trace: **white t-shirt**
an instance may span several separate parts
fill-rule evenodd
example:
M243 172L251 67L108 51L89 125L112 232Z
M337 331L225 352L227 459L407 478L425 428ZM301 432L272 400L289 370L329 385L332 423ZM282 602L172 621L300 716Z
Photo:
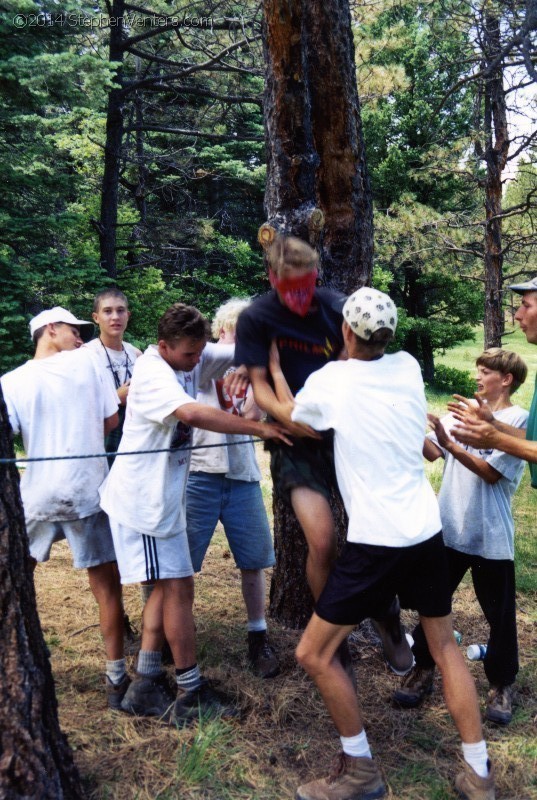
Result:
M441 530L438 505L433 491L425 475L422 453L426 424L426 404L422 377L417 361L406 352L398 352L370 362L352 359L330 363L312 374L296 397L296 405L292 415L293 420L308 424L318 430L333 429L336 473L339 486L349 519L347 541L394 547L410 546L426 540Z
M257 462L254 443L246 434L226 434L195 428L193 432L193 446L197 448L192 451L190 467L191 471L215 474L225 474L228 479L250 482L259 482L262 476ZM199 388L197 398L198 402L242 416L241 411L241 401L237 402L235 398L223 398L221 388L218 381L213 380ZM248 392L252 391L250 384ZM221 445L209 447L207 445Z
M165 450L182 445L186 448L191 446L191 431L173 413L184 404L195 402L199 382L213 379L221 374L233 363L234 346L208 344L203 352L201 361L192 372L174 371L160 355L156 346L152 345L136 360L128 396L125 423L119 452ZM144 454L117 456L107 480L101 488L101 505L108 515L124 525L141 533L160 538L165 538L186 530L185 513L185 491L190 459L190 449L180 449L173 452L152 452Z
M87 343L84 347L91 349L97 356L102 366L110 377L110 380L115 389L123 385L131 378L135 361L139 355L139 351L132 345L127 342L122 343L123 350L118 351L104 346L100 339L96 338Z
M435 435L432 431L428 436L443 452L445 459L443 478L438 498L441 516L444 541L447 546L461 552L493 560L514 560L514 525L511 508L512 498L520 482L526 462L498 450L480 450L464 446L469 453L484 460L501 474L501 478L494 484L490 484L468 469L439 445ZM528 412L516 405L494 412L494 417L504 423L517 428L526 428ZM450 413L441 420L448 434L457 422Z
M103 374L97 361L90 351L82 348L72 351L64 351L49 357L29 361L20 367L4 375L1 380L10 420L14 432L22 434L27 457L51 457L55 456L95 454L103 452L103 421L117 412L117 395ZM28 463L21 480L21 489L26 521L67 521L86 517L100 511L98 489L108 471L107 458L92 458Z

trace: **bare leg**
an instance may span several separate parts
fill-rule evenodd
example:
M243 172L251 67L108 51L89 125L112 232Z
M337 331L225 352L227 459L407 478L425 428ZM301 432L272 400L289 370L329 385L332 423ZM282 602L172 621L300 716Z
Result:
M470 674L454 638L452 624L451 615L437 618L419 616L431 654L442 675L442 686L447 707L452 717L463 742L468 744L478 742L483 739L481 720L478 698L474 681Z
M306 487L297 487L291 491L291 503L298 521L303 531L308 547L308 553L306 565L306 578L315 601L319 598L327 579L336 556L336 537L333 516L328 502L323 495Z
M195 638L195 629L192 609L194 594L194 582L192 577L184 578L158 580L144 608L143 619L142 647L143 651L160 651L165 637L168 641L173 655L176 668L183 669L192 666L196 663Z
M266 591L264 570L260 569L258 570L241 570L241 581L242 593L247 612L247 617L249 621L253 621L263 619L265 615L265 591Z
M116 561L106 563L87 569L90 587L99 607L100 627L104 641L107 660L118 660L124 657L123 637L124 633L124 613L122 599L122 590Z
M350 632L353 626L338 626L324 621L314 613L297 647L296 658L318 687L324 702L340 735L348 737L358 735L363 729L361 714L355 689L349 676L342 666L339 658L335 655L338 648Z

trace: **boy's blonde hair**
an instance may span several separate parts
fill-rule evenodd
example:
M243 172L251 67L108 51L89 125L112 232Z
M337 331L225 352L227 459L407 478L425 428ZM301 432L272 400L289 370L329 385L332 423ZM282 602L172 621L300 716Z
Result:
M216 340L219 339L221 331L229 332L234 331L240 313L250 305L252 299L246 298L232 298L217 309L214 315L211 326L212 337Z
M500 372L503 375L512 374L513 380L509 388L509 394L513 394L526 380L528 370L527 366L521 357L515 352L496 347L485 350L476 360L476 365L485 367L492 370Z
M274 273L278 274L284 264L297 268L306 267L313 269L318 268L319 257L316 251L305 242L295 237L278 235L270 246L267 251L267 259L270 267Z

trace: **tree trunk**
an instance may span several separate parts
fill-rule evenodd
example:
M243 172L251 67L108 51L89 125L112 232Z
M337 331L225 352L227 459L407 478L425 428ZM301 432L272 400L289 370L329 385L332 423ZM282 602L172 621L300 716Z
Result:
M501 346L504 329L504 320L502 298L503 273L502 230L502 172L506 163L509 147L506 100L503 82L503 72L501 64L491 72L487 71L483 89L485 112L484 122L486 141L483 157L486 163L485 198L486 220L484 243L484 269L485 291L484 327L484 348ZM497 59L501 50L501 35L499 17L487 13L483 31L486 60L489 64Z
M264 45L266 65L265 120L268 166L265 206L269 224L281 232L293 233L317 246L320 251L323 283L349 293L371 279L373 240L371 192L366 167L355 73L354 46L348 0L264 0Z
M28 549L28 543L19 488L19 477L15 465L0 464L0 607L2 611L0 618L0 797L4 800L27 798L58 800L84 797L79 776L68 743L59 726L55 690L49 659L36 608L36 599ZM14 458L7 411L0 388L0 458Z
M406 262L400 266L404 269L404 279L403 296L404 306L410 318L427 320L427 302L423 285L419 282L422 275L421 267L412 262ZM423 377L426 382L433 383L435 374L434 361L434 351L431 338L427 330L410 330L404 339L403 348L417 359L422 367Z
M106 136L101 201L101 212L99 228L100 252L101 265L109 277L115 279L117 275L116 254L116 243L120 165L123 130L123 93L120 84L120 70L116 76L117 87L112 88L109 94L106 125ZM123 39L124 31L123 26L124 0L114 0L111 16L117 24L110 26L110 41L109 60L121 64L124 58Z
M371 280L373 246L371 193L366 169L355 73L354 49L348 0L264 0L264 44L266 64L265 121L268 167L265 207L268 222L260 231L260 241L267 244L276 231L295 235L308 241L320 251L322 283L348 293ZM311 615L312 601L305 577L306 548L302 531L291 511L274 497L274 533L277 558L270 593L270 614L290 627L302 627ZM339 542L344 541L346 530L341 498L333 496L332 506L337 523Z

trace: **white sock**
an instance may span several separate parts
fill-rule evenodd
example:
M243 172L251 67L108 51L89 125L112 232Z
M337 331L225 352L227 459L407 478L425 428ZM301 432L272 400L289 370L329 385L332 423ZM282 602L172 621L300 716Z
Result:
M158 675L162 672L161 655L161 651L146 651L140 650L139 652L137 664L137 672L147 676Z
M126 674L126 662L125 658L115 660L106 660L106 674L112 683L116 685L120 683L123 678Z
M186 671L176 670L175 678L178 687L188 692L197 689L201 682L201 678L199 666L197 664Z
M247 624L247 628L248 632L259 632L266 631L267 627L266 621L264 617L256 620L248 620Z
M343 751L348 755L354 757L361 757L372 758L372 754L368 742L365 729L356 735L349 737L340 736Z
M463 755L465 760L480 777L485 778L489 775L487 746L485 741L481 740L480 742L467 744L463 742L462 747Z

